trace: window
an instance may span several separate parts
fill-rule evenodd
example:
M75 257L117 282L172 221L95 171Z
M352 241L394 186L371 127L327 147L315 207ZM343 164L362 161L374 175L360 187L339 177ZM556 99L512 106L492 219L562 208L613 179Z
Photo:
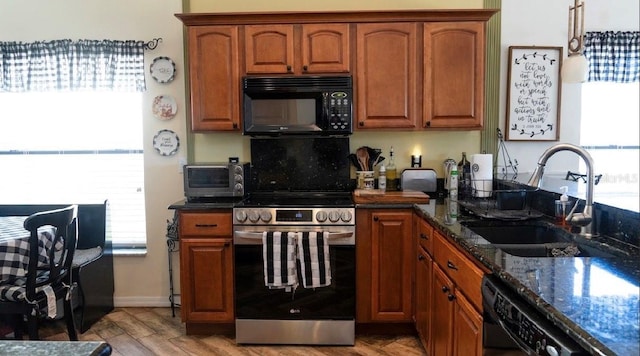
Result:
M640 67L639 32L588 32L585 38L585 54L589 59L590 66L589 81L582 85L581 132L580 144L588 150L594 160L596 174L603 174L597 192L619 194L618 201L627 197L630 201L622 207L637 209L638 201L640 162ZM581 172L586 169L581 161Z
M110 205L111 223L111 234L115 247L133 247L144 246L146 239L142 137L142 92L28 92L24 93L0 93L0 105L3 113L0 122L0 130L3 134L0 140L0 165L2 169L2 183L0 187L0 204L41 204L100 203L107 199ZM66 174L51 174L62 169Z
M144 65L144 51L147 46L143 41L83 40L73 41L67 39L31 43L13 42L0 42L0 132L4 133L0 141L0 165L3 169L0 187L0 204L37 204L102 203L109 200L109 232L115 248L145 246L144 172L142 142L142 94L145 90Z

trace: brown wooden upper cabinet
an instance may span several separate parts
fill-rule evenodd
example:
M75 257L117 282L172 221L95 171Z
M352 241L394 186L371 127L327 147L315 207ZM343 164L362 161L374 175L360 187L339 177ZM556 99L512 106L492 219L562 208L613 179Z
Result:
M245 25L245 69L247 74L303 74L326 73L346 73L350 72L349 29L349 24L318 24L288 25Z
M356 30L357 53L356 72L355 78L357 95L357 123L354 123L358 129L397 128L414 129L418 122L418 80L421 76L418 64L418 23L372 23L370 24L358 24Z
M187 41L188 55L191 125L192 131L236 131L240 129L240 73L238 60L239 40L239 26L194 26L187 29L188 37Z
M484 22L437 22L439 23L424 23L424 66L423 103L424 107L423 122L423 128L481 128L483 124L485 56L485 35Z
M187 27L187 59L192 131L241 131L241 79L243 75L293 75L351 73L354 79L355 110L356 118L354 124L357 130L388 130L479 129L483 124L485 63L485 23L498 10L486 9L456 10L370 11L338 12L203 14L176 14Z

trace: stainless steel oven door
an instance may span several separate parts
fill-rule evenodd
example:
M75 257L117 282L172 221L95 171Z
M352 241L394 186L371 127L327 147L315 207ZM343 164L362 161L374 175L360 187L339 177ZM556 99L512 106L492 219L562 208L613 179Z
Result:
M236 341L240 343L301 344L332 344L353 345L354 340L355 310L355 227L349 226L326 228L330 232L329 243L331 282L329 286L314 288L304 288L301 283L294 289L275 289L265 286L262 235L262 230L293 231L304 231L305 227L295 226L257 227L235 226L234 231L234 245ZM313 226L306 229L313 231L322 231L323 227ZM302 281L298 262L298 280Z

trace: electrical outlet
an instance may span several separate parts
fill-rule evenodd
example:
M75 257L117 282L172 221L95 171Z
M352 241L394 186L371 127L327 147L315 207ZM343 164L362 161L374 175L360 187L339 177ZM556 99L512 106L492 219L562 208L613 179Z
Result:
M187 164L187 161L185 157L179 157L178 160L178 173L182 174L183 172L183 166Z

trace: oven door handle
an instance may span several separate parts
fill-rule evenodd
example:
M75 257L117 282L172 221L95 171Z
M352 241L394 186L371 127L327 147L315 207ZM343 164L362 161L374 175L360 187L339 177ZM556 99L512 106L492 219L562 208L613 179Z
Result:
M241 231L234 231L234 237L240 238L257 239L262 239L263 235L263 232ZM342 238L349 238L353 237L354 232L330 232L328 237L329 239Z

